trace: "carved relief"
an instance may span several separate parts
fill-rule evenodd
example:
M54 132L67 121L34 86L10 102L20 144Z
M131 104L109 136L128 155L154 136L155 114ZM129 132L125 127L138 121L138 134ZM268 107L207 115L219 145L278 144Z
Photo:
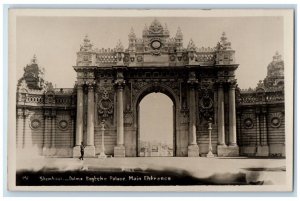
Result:
M111 118L111 117L113 113L114 106L113 97L112 87L111 85L107 83L103 83L98 92L99 96L98 102L97 104L98 118L100 119L104 119Z
M200 82L199 95L199 103L198 101L199 108L200 120L202 120L204 119L208 121L210 118L214 119L214 106L213 108L214 102L214 97L213 99L214 94L211 88L212 88L212 82L208 80L207 80Z
M271 116L270 120L271 126L271 127L276 128L280 127L281 125L282 113L278 112L279 113L272 113Z
M137 58L138 63L139 62L143 62L143 56L139 55Z
M186 111L182 111L182 117L180 119L180 123L183 124L188 124L189 120L189 114L187 110Z
M133 123L133 116L132 112L128 111L126 113L125 111L124 118L124 125L127 126L131 126Z
M41 123L39 119L35 119L30 122L30 126L32 129L36 129L40 127L41 125Z
M243 126L244 128L249 129L253 128L254 124L254 115L252 114L243 114L242 118Z

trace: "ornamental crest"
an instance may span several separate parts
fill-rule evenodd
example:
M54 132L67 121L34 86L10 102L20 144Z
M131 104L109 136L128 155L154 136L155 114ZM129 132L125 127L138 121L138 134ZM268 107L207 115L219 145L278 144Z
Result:
M209 118L212 118L213 120L214 114L214 108L213 106L214 102L212 96L213 98L213 92L211 90L205 89L200 91L199 104L198 102L199 107L200 117L201 120L209 120Z
M113 102L110 98L109 96L109 92L105 89L106 90L102 91L101 97L97 104L98 110L98 115L105 119L106 118L113 114Z

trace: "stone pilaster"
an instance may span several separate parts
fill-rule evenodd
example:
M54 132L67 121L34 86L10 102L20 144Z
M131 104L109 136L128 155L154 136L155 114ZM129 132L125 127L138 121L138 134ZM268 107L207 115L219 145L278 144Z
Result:
M189 77L188 83L189 85L189 136L188 153L188 157L198 157L199 155L199 148L197 144L196 127L196 97L195 88L198 83L198 81L195 75L195 72L190 72Z
M17 142L17 149L22 149L23 147L23 143L24 127L24 114L23 109L17 109L17 134L16 138Z
M50 155L54 156L56 153L56 146L55 148L56 144L55 146L56 142L55 144L56 138L56 112L55 110L51 110L51 140Z
M85 156L88 157L95 157L95 153L94 138L94 114L94 106L95 102L94 97L94 83L89 83L88 88L88 105L87 124L87 145L85 149Z
M24 125L25 129L24 127L25 132L24 139L24 148L28 149L30 148L31 150L32 146L32 134L30 126L30 120L29 116L30 114L28 110L25 110L24 113L24 119L25 127Z
M234 83L230 83L229 88L229 146L237 146L236 133L236 113L235 96L235 81Z
M236 121L236 113L235 94L236 82L235 80L231 80L233 81L229 82L229 94L228 92L229 100L229 145L227 148L227 156L239 156L239 148L237 144Z
M114 157L125 157L124 135L124 119L123 115L124 111L123 100L123 89L125 82L123 78L123 74L120 72L118 72L116 82L115 82L117 90L117 144L114 148Z
M257 151L256 156L262 156L266 157L269 156L269 148L267 140L267 124L266 117L267 113L265 108L262 108L261 112L257 114L257 123L259 126L257 130L257 143L258 141L257 147Z
M46 110L44 114L44 130L43 147L43 155L46 156L50 155L51 139L51 132L52 134L51 127L51 116L49 110Z
M223 84L221 81L218 86L218 146L226 146L225 141L225 131L224 114L224 93Z
M79 157L80 155L80 147L81 143L83 140L83 87L81 83L78 83L77 86L77 108L76 125L76 136L75 145L73 149L73 157Z

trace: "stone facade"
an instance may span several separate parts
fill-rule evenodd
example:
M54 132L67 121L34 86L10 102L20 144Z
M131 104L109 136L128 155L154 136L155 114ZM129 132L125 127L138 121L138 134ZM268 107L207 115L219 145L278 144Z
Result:
M191 39L186 49L183 45L183 34L179 27L175 36L171 38L167 26L164 27L155 19L150 26L144 28L141 39L137 38L132 28L128 36L129 45L126 50L120 41L114 49L100 49L94 48L87 36L77 53L77 60L74 69L77 74L77 80L74 88L70 89L53 88L51 83L44 81L43 72L39 69L35 56L31 63L24 68L24 76L18 81L17 92L17 146L18 150L35 147L38 153L46 156L67 157L79 157L79 146L82 142L86 145L85 152L85 157L97 157L101 150L101 122L105 122L105 130L104 141L106 154L116 157L132 157L139 156L140 151L139 128L139 102L148 94L154 92L161 92L170 97L174 104L174 156L187 156L192 157L205 156L208 152L208 121L212 122L211 140L213 153L218 156L285 156L283 61L277 53L274 57L272 62L268 67L268 74L265 80L260 82L256 89L242 90L237 87L235 76L235 71L238 67L235 61L235 52L231 47L224 32L215 48L197 48Z

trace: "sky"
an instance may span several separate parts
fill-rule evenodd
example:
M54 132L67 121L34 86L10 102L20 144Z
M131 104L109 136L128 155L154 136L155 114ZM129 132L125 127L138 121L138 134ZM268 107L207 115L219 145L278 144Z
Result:
M17 17L17 33L16 37L17 49L17 78L19 79L23 73L23 69L30 61L35 53L40 67L45 69L45 80L53 83L56 88L73 88L76 79L76 75L73 66L76 65L76 54L80 47L86 34L89 37L94 46L98 48L114 48L120 39L124 47L128 47L128 37L131 27L133 28L137 37L141 38L143 29L146 23L149 26L154 19L153 17L42 17ZM175 36L178 27L181 28L183 35L183 46L186 47L191 38L197 47L215 47L224 31L232 45L232 49L236 51L235 58L239 66L236 72L236 76L239 87L243 89L251 87L256 87L258 81L264 79L267 74L267 67L276 51L283 55L283 19L280 17L236 17L232 18L228 17L182 17L178 18L174 17L166 17L162 18L156 17L163 25L167 24L171 37ZM140 103L141 109L141 140L154 140L172 143L172 135L173 131L172 120L172 102L170 98L160 93L147 95Z
M45 68L45 79L52 82L57 88L68 88L73 87L76 77L73 67L76 63L76 53L79 49L85 35L88 35L95 48L114 48L120 39L125 48L128 46L128 35L132 26L138 38L142 38L142 31L145 24L150 25L154 18L150 17L39 17L26 17L22 16L17 18L17 66L18 70L17 77L20 78L23 73L23 69L30 61L34 54L36 54L40 67ZM222 32L225 32L235 51L236 62L240 65L236 72L236 77L240 88L244 88L255 87L259 80L263 80L267 73L267 65L272 61L272 57L277 51L283 55L283 21L282 17L188 17L175 18L167 17L161 18L157 18L163 25L167 24L171 37L175 36L177 28L180 27L183 33L183 44L185 48L191 38L197 47L215 47L221 36Z

